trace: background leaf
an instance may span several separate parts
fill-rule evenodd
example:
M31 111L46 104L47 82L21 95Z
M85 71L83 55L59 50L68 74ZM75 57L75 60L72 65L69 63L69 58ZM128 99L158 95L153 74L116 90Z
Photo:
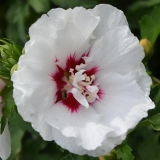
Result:
M131 152L133 150L125 143L123 143L117 147L117 159L126 160L134 160L134 157Z
M81 156L69 153L69 154L62 158L61 160L99 160L99 158L95 157L91 157L87 155Z
M84 1L76 0L72 0L68 1L64 0L52 0L53 3L61 7L66 8L72 8L78 6L83 6L87 8L95 6L97 3L98 5L98 1L96 0L82 0Z
M8 92L8 93L4 95L4 102L5 104L2 111L3 114L1 120L1 134L3 132L4 128L9 117L16 111L16 107L13 97L13 92L12 91Z
M150 123L151 123L153 129L157 131L160 131L160 113L157 114L149 118L150 119Z
M153 44L154 44L157 38L160 33L160 17L159 19L160 11L160 6L158 6L154 8L150 16L146 15L141 19L140 24L141 38L145 38L149 39L152 43Z
M156 5L160 4L160 0L147 0L143 1L135 1L128 9L133 11L138 10L144 8L154 7Z
M50 0L29 0L29 2L28 2L31 7L38 13L47 12L49 10L49 6Z
M7 33L7 37L9 37L9 38L14 40L16 42L18 41L22 43L23 41L23 43L27 40L26 37L26 33L25 20L29 14L29 4L27 3L24 4L23 1L18 0L13 3L13 4L9 9L7 13L6 18L9 24L6 32Z
M18 128L24 131L27 131L33 134L39 134L31 127L31 123L24 121L21 116L17 113L15 113L17 112L13 113L13 115L9 118L10 126Z
M127 143L132 147L133 151L132 151L134 155L136 160L159 160L160 158L159 149L160 151L160 144L159 146L160 140L159 141L160 136L160 132L158 132L154 131L151 127L142 127L137 129L129 135L127 139Z
M158 113L160 113L160 85L158 85L154 86L151 90L150 95L150 97L155 104L157 106L155 108L149 111L149 116L152 116Z

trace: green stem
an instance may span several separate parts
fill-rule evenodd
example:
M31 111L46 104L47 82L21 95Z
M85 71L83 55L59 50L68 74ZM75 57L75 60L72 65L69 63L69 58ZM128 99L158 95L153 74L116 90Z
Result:
M160 80L157 78L153 76L152 77L153 82L158 83L156 84L160 84Z

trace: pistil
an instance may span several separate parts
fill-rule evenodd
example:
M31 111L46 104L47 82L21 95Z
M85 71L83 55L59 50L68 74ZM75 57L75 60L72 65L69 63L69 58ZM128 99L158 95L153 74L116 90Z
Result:
M93 102L97 99L99 99L98 93L99 91L99 89L96 84L95 86L93 83L95 79L95 77L94 75L88 76L85 72L84 68L82 68L81 69L76 72L73 68L70 68L70 71L69 71L71 74L69 78L71 85L72 83L72 87L71 91L73 94L73 96L81 105L88 104L84 106L87 108L89 107L89 105L88 103L92 103ZM78 67L79 69L81 65L77 65L76 67L76 71ZM74 92L73 91L73 87L74 89L75 87ZM86 104L86 100L87 102ZM82 67L82 64L81 66ZM75 75L74 73L75 72ZM83 100L80 100L81 99Z
M58 90L57 93L57 98L56 103L60 101L62 101L62 103L66 105L70 108L72 108L72 103L75 107L75 111L77 107L78 108L79 105L86 107L84 108L89 108L90 104L91 103L92 103L97 99L99 99L98 92L99 94L99 89L96 83L94 85L96 68L92 68L91 70L85 70L85 68L87 65L92 59L88 57L83 57L80 59L84 59L78 64L72 65L64 70L58 66L59 73L54 74L53 77L56 82ZM68 66L70 65L67 62ZM69 58L72 59L72 57ZM76 60L73 61L76 62ZM60 85L59 83L60 81ZM73 103L74 101L74 105Z

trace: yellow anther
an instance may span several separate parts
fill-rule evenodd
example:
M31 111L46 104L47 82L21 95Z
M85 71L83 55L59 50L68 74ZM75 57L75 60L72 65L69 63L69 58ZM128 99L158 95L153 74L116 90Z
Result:
M88 75L87 77L86 75L85 80L89 82L90 81L90 77Z

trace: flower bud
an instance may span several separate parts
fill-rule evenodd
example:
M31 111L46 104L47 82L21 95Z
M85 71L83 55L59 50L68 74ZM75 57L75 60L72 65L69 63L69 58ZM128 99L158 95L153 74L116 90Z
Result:
M149 60L153 54L153 46L151 42L146 38L140 40L140 44L144 49L145 55L145 59Z
M8 58L8 61L13 65L14 65L18 62L13 58Z
M117 156L116 155L116 150L114 148L111 152L104 156L99 157L99 160L115 160Z
M2 59L3 58L4 59L8 59L9 57L7 53L5 52L4 48L6 48L6 45L2 46L5 47L0 49Z
M11 73L15 70L12 70L16 68L15 67L14 65L18 63L19 58L22 54L22 47L21 47L17 45L11 40L6 39L4 40L0 40L1 43L0 48L1 61L3 69L2 71L2 69L0 70L2 73L3 71L6 76L6 72L10 77L10 73Z
M25 49L23 47L22 51L22 55L26 54L25 53Z
M10 74L11 76L14 72L15 71L17 70L17 66L19 65L15 64L11 69Z

